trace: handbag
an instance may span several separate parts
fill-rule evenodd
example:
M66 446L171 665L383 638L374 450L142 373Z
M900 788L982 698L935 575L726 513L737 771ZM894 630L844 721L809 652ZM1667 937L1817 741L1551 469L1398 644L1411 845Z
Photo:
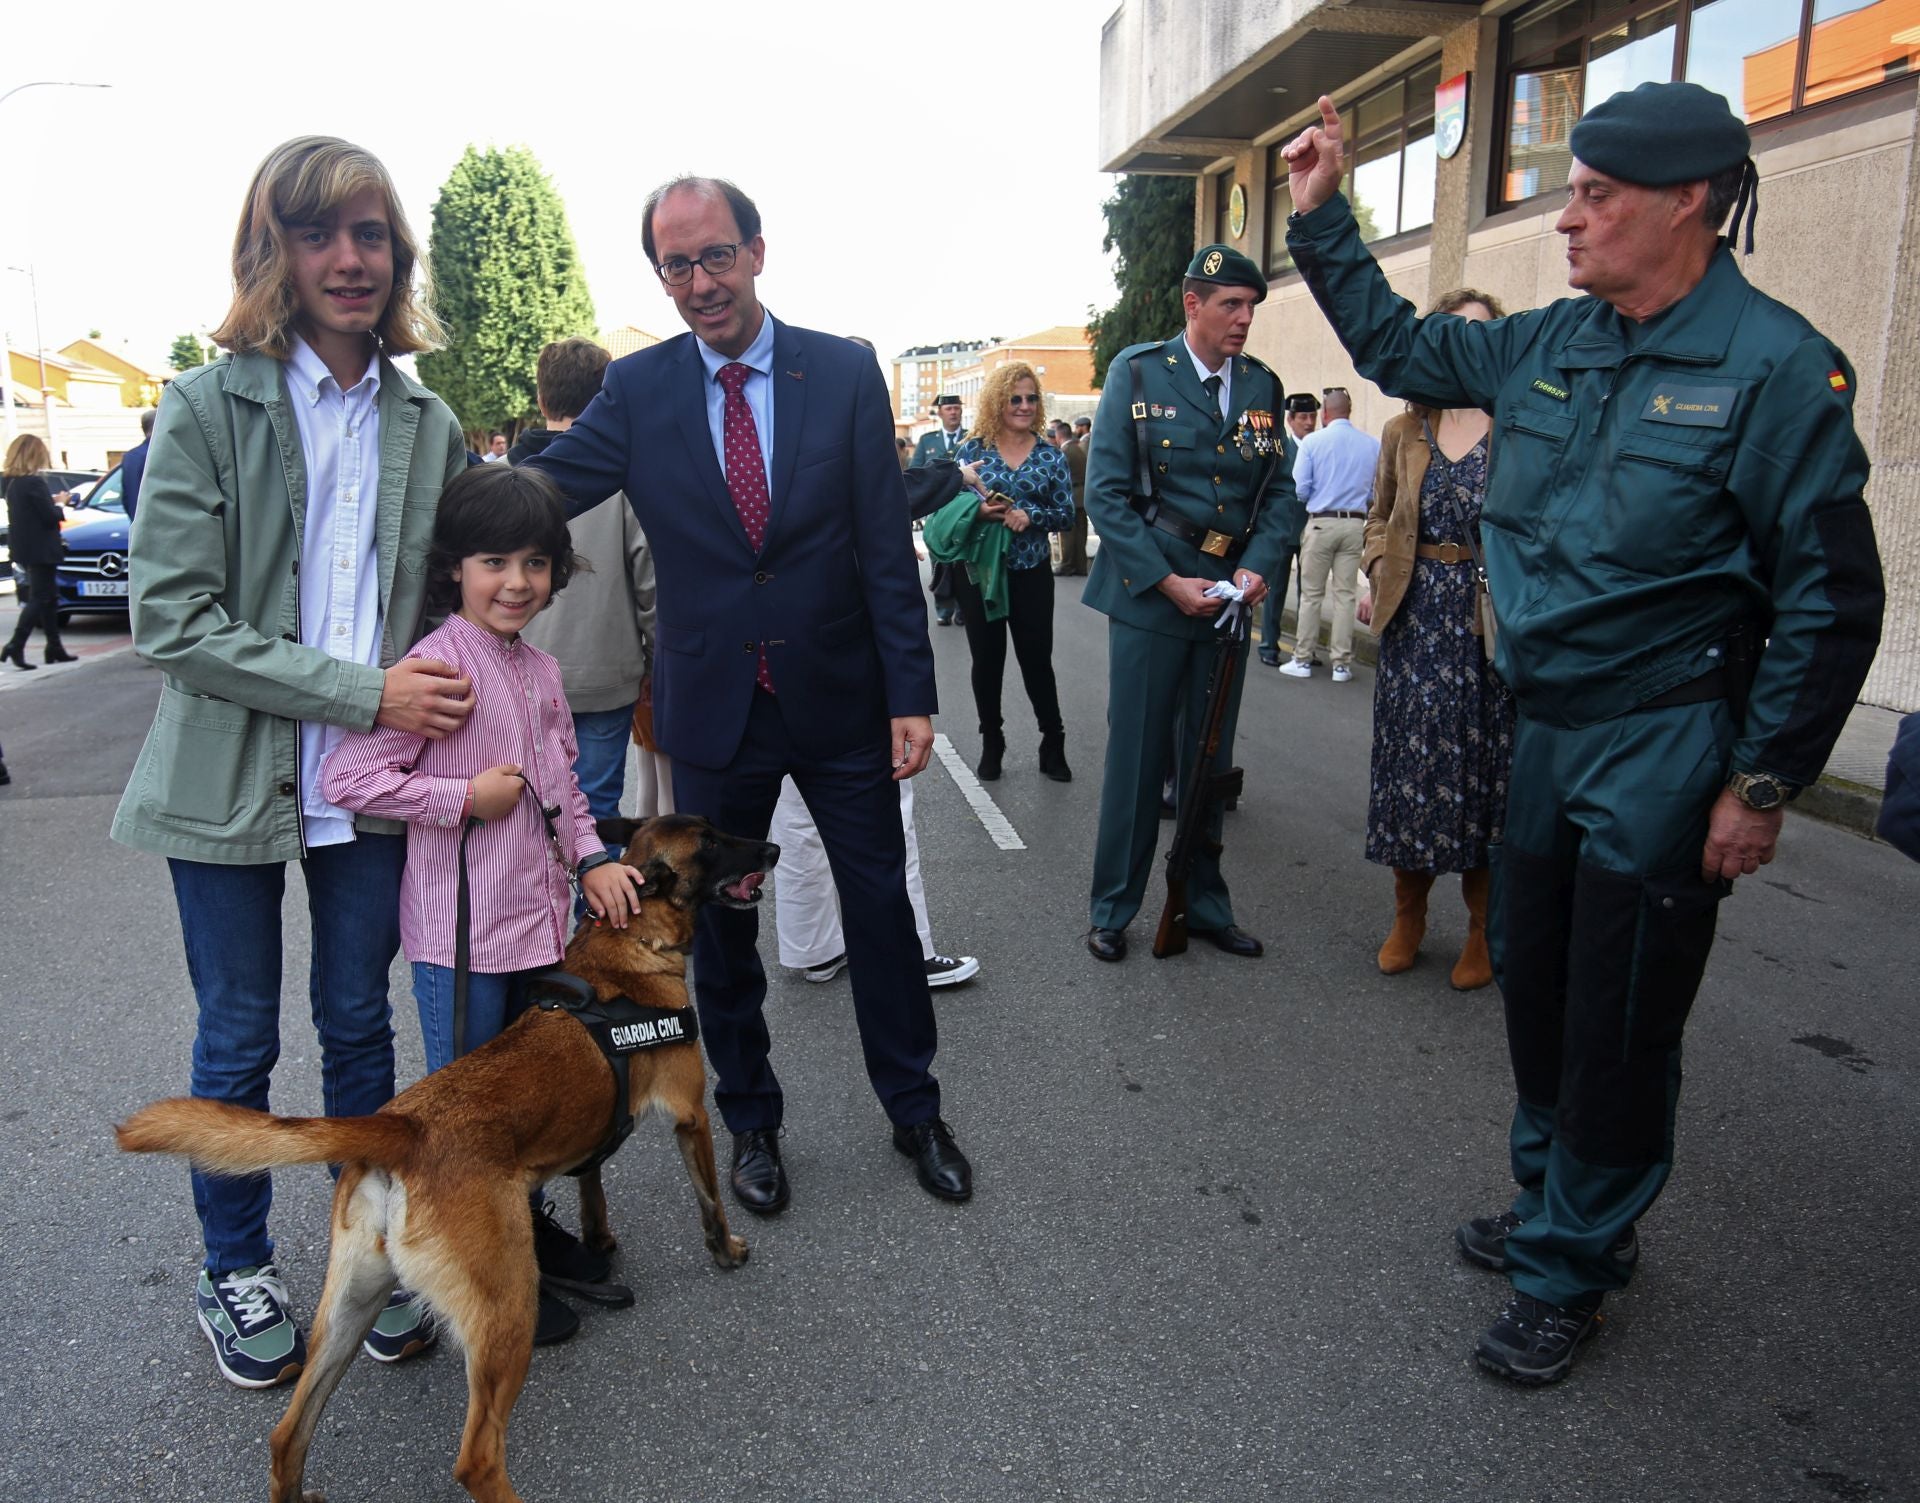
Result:
M1452 481L1449 467L1449 480L1445 488L1449 506L1466 539L1476 581L1474 617L1471 629L1481 639L1486 659L1491 662L1496 655L1498 624L1483 555L1479 545L1477 525L1469 522L1459 496L1460 487ZM1438 448L1428 419L1422 418L1422 432L1430 451L1430 463L1445 463L1445 457Z

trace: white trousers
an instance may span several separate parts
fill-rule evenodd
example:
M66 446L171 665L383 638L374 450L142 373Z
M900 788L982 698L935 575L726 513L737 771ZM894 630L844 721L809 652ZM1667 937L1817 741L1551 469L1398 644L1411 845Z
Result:
M637 761L637 818L647 818L675 813L670 757L663 753L636 746L634 750Z
M768 838L781 848L772 876L780 964L795 969L817 966L846 954L840 904L823 843L811 814L793 779L784 778ZM906 883L925 960L933 958L935 952L920 869L913 811L913 781L908 779L899 782L901 815L905 840Z

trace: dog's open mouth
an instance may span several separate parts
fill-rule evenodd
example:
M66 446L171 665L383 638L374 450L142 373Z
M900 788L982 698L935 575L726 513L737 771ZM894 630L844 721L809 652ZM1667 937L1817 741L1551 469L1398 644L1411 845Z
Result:
M729 906L745 908L756 905L761 900L761 888L765 878L764 873L756 871L747 874L732 882L722 883L718 889L718 898Z

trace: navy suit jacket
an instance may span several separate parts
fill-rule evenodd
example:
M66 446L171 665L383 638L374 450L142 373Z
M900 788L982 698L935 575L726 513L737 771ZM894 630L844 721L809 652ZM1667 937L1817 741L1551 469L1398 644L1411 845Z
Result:
M145 439L124 453L122 463L122 498L125 514L129 523L134 521L150 440Z
M707 417L705 373L693 335L687 333L612 362L600 392L579 419L526 465L546 471L565 491L573 515L624 489L654 553L658 586L654 697L656 743L672 758L712 770L730 764L745 732L761 642L786 724L798 749L809 758L833 758L886 731L891 717L931 716L937 708L933 659L886 390L872 352L840 338L776 322L771 378L774 419L769 525L758 554L751 547L716 456Z

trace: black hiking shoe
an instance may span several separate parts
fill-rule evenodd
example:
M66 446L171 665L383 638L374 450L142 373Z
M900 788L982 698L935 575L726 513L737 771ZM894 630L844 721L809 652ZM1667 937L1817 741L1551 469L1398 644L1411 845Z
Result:
M1559 1381L1569 1373L1579 1344L1599 1327L1603 1295L1592 1294L1565 1308L1515 1291L1502 1315L1479 1337L1475 1355L1481 1365L1507 1379L1523 1385L1539 1385Z

